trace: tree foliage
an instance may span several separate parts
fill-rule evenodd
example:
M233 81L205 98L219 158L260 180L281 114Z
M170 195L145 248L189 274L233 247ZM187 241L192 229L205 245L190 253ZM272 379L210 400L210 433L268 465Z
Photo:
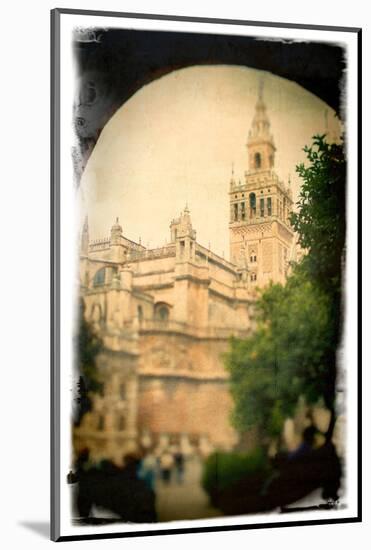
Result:
M75 423L79 425L84 414L91 409L91 393L98 392L102 387L96 363L96 358L101 351L103 346L102 341L93 328L85 319L83 306L81 306L80 311L77 335L75 339L75 352L78 376L77 389L77 397L76 399L77 407Z
M285 285L273 284L261 291L255 306L256 331L246 340L232 339L229 351L226 356L226 365L230 373L231 388L235 404L232 423L242 432L256 426L262 434L272 437L281 433L285 417L292 415L300 396L304 396L308 404L314 404L321 399L333 414L334 410L336 371L336 348L338 344L341 322L341 268L345 235L345 210L344 205L346 168L342 145L328 145L323 136L315 136L312 147L305 147L309 164L297 166L297 170L303 181L298 206L298 212L291 215L291 222L299 237L299 244L308 251L301 263L295 266Z
M299 236L299 244L308 252L303 261L303 267L313 281L327 292L333 294L338 294L341 289L341 266L345 242L345 196L346 166L343 143L339 144L328 144L323 136L314 136L312 147L304 147L309 163L309 167L301 163L296 169L302 180L297 212L292 212L290 220L293 228Z
M297 274L289 278L286 286L272 284L261 295L256 305L256 315L257 327L252 336L245 340L233 339L227 357L227 366L230 372L232 393L235 403L234 422L237 428L246 429L257 426L261 432L271 436L278 436L282 430L284 418L293 414L299 395L305 396L307 403L316 403L326 390L328 370L325 360L326 351L330 345L331 320L329 316L328 297L302 274Z

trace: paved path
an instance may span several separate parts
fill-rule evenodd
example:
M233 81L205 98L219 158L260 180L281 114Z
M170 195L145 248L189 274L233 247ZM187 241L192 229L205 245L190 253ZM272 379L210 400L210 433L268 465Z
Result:
M197 458L192 458L186 465L184 480L182 484L178 484L174 477L168 485L161 481L158 481L156 487L156 507L159 521L183 520L219 517L223 515L221 511L214 508L210 505L208 496L201 486L202 464Z

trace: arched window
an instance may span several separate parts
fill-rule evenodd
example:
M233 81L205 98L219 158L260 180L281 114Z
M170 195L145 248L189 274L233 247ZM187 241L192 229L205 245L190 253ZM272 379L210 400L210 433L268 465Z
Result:
M165 322L169 320L170 310L168 305L164 303L159 303L155 305L155 319L159 321Z
M270 216L272 215L272 202L271 197L268 197L267 200L267 215Z
M105 268L101 268L95 273L93 281L93 285L94 287L103 285L105 284L106 270Z
M255 216L256 212L256 197L255 193L250 193L249 196L250 215L250 217L251 217Z
M236 202L234 205L234 221L238 221L238 205Z
M258 151L254 156L254 165L256 169L262 168L261 167L261 155Z
M263 217L264 217L264 198L261 198L260 201L260 216Z
M251 273L250 279L251 281L255 281L257 280L257 276L256 273Z

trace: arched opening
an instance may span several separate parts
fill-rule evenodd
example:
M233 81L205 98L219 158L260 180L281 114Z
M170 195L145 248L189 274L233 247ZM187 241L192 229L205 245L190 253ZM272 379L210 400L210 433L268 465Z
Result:
M210 217L213 216L213 227L225 228L225 208L227 204L229 171L227 167L229 159L236 159L235 187L231 195L230 216L231 223L250 222L260 211L260 190L250 197L237 191L244 182L244 170L254 163L254 153L260 153L265 168L264 151L257 144L250 159L244 146L249 127L246 121L253 120L261 72L243 67L221 66L198 66L174 71L140 90L123 105L106 125L86 168L81 185L81 195L92 198L86 203L90 218L95 220L95 234L105 235L108 219L114 219L120 204L120 215L125 221L125 237L134 241L141 234L142 242L155 247L169 238L163 230L191 198L192 225L197 231L198 242L212 242L213 251L221 256L230 249L229 237L226 231L211 232ZM277 175L288 173L293 169L293 158L303 154L302 147L311 141L311 137L323 129L323 104L287 80L266 74L264 78L264 93L271 98L266 107L279 113L271 130L279 150L280 168ZM305 100L308 107L297 117L297 102ZM177 241L180 251L183 245L178 230ZM223 81L223 102L218 86ZM292 188L294 201L297 193L297 183ZM288 132L293 138L288 145L285 141ZM282 102L294 108L279 109ZM123 180L125 183L125 201L122 201ZM268 205L264 204L264 217L268 216ZM162 199L174 195L174 201ZM277 215L276 203L271 207ZM110 284L108 275L104 284ZM177 182L175 195L173 182ZM275 95L278 86L281 93Z
M272 215L272 201L271 197L268 197L267 200L267 215L270 216Z
M94 287L101 286L105 284L106 276L106 269L107 268L103 267L96 272L93 279L93 285Z
M250 193L249 196L250 217L251 218L255 217L256 213L256 194L254 193Z
M227 66L250 68L268 72L296 83L325 102L339 114L340 108L340 84L345 67L344 49L340 46L317 42L275 42L273 55L271 41L259 40L248 36L193 33L143 31L120 29L96 29L99 38L99 52L94 41L82 42L76 38L73 43L80 88L74 109L75 125L80 147L81 164L77 169L77 177L81 174L103 128L116 111L140 89L175 70L198 66ZM147 44L156 44L155 48L149 48Z
M262 160L261 155L259 152L256 152L254 156L254 165L255 169L260 169L262 164Z
M160 303L155 304L154 313L154 317L157 321L164 322L164 323L168 321L170 316L170 306L167 304L163 302L158 302Z

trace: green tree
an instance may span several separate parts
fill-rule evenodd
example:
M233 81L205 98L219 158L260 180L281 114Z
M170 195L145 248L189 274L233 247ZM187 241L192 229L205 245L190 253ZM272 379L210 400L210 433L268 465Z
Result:
M328 144L324 135L313 137L313 146L304 148L309 164L300 164L296 170L303 180L298 205L298 212L291 215L291 224L299 236L299 244L309 252L303 259L301 268L316 285L326 293L329 302L328 306L330 321L328 346L322 351L327 369L326 384L322 395L325 404L331 413L331 420L327 435L327 439L331 439L335 421L335 412L334 408L336 376L336 351L340 341L342 325L342 275L345 256L346 216L345 218L346 174L347 167L343 142Z
M261 434L271 437L281 434L284 418L292 414L301 395L305 397L308 404L315 404L320 398L332 413L327 437L331 438L335 419L334 405L336 374L336 349L338 345L341 325L341 269L345 236L345 209L344 205L346 168L342 145L328 145L323 136L315 136L312 148L305 148L309 162L307 166L302 164L296 168L303 181L297 213L291 215L291 222L299 237L299 243L307 252L301 264L295 266L285 286L274 284L263 290L255 305L256 331L246 340L232 339L229 352L226 356L226 365L230 373L231 388L235 403L233 422L239 430L244 431L256 426Z
M346 166L343 143L337 144L328 144L323 136L314 136L312 147L303 147L310 165L301 164L295 168L302 180L298 204L298 211L291 214L290 220L293 228L299 236L299 244L309 252L302 261L302 267L316 284L332 296L341 296L341 287L342 263L345 244L345 208Z
M231 388L235 403L233 420L236 427L242 431L257 426L261 434L270 437L277 437L282 431L284 418L293 414L300 395L304 396L308 404L315 404L326 389L328 372L324 357L330 342L331 321L329 317L328 299L324 292L319 289L301 274L296 274L290 278L285 286L273 284L262 293L256 305L256 329L249 339L243 340L233 339L225 361L230 373Z
M78 331L75 340L75 353L78 376L77 389L77 399L76 397L77 408L75 416L75 424L79 425L84 414L91 409L91 393L95 393L100 391L102 386L99 375L96 363L96 359L103 347L102 341L93 328L85 319L84 314L84 305L81 303L79 315Z

